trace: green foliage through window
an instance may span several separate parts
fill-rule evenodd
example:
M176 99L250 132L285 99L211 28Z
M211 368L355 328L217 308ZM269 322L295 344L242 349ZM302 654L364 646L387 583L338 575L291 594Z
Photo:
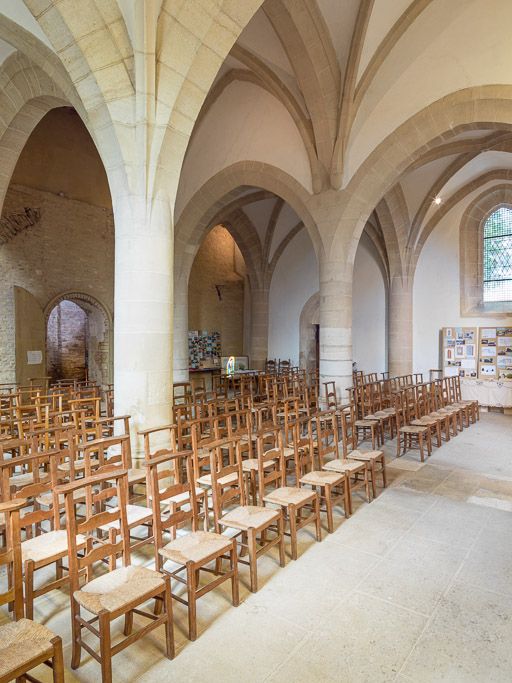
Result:
M500 208L493 212L485 222L483 238L484 243L483 254L483 297L485 302L508 301L512 300L512 209L506 208Z

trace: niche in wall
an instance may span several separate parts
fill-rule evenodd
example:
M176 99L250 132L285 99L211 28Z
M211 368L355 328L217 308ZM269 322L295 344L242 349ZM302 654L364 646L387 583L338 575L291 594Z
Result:
M189 313L189 330L216 332L220 333L221 355L243 355L244 341L244 291L246 276L246 266L238 246L227 229L220 225L213 228L205 237L197 253L190 273L188 297Z

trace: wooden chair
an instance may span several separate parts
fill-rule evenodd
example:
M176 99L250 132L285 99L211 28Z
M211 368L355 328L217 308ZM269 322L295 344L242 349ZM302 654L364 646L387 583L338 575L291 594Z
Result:
M57 487L57 493L64 495L65 499L68 538L72 639L72 653L71 666L74 670L80 665L81 649L85 649L101 666L102 683L110 683L112 679L112 657L151 631L161 626L165 626L166 644L166 656L171 660L174 656L173 618L169 576L141 566L131 566L130 561L129 535L126 516L127 494L127 471L119 470L89 477ZM103 541L92 533L107 521L112 521L113 516L118 518L120 529L119 539L116 543ZM105 559L120 556L123 566L92 579L95 564L102 564ZM86 490L87 503L85 520L77 519L74 493L80 486ZM124 634L127 638L111 646L111 622L121 616L125 617ZM98 503L113 497L117 497L118 505L116 512L94 512ZM152 598L162 603L162 613L158 615L144 611L140 607ZM83 628L99 638L101 652L97 652L82 639ZM150 623L133 634L133 613L151 620ZM86 570L87 582L80 587L79 577L82 569ZM83 534L86 538L86 553L80 552L81 544L80 538ZM93 615L90 620L82 616L81 609Z
M7 549L0 553L0 566L7 566L8 587L6 592L0 592L0 605L10 603L13 607L13 622L0 626L0 683L11 681L39 681L29 673L32 669L44 663L53 670L53 683L64 683L64 672L62 643L61 639L44 626L24 618L23 597L22 564L19 519L19 511L26 506L27 500L19 499L0 503L0 515L4 517L7 530Z
M69 578L64 575L62 561L68 556L67 536L66 531L61 528L59 502L55 490L59 482L57 463L60 455L58 450L21 457L16 460L30 461L32 469L35 474L34 480L13 491L9 484L10 472L14 465L13 461L0 462L1 488L3 499L7 501L21 499L25 500L24 513L20 520L21 525L26 531L27 538L21 543L23 585L25 589L25 604L26 614L29 619L33 619L33 607L35 599L67 583ZM55 580L46 580L35 587L35 575L42 570L55 564ZM50 474L50 479L39 480L37 473L42 465ZM80 539L82 547L85 539Z
M87 442L81 447L84 453L85 467L85 477L106 473L114 473L120 470L126 471L127 475L128 489L135 483L139 482L140 472L145 480L146 471L142 469L131 470L130 438L128 434L115 437L102 438ZM153 542L153 515L151 509L143 505L127 503L124 510L131 551ZM106 518L104 523L98 527L100 533L109 535L112 543L116 543L117 536L121 534L121 525L117 516L119 501L116 506L107 505L106 499L96 501L96 513L100 510L112 515L111 519ZM131 533L137 529L145 529L147 535L142 538ZM132 472L136 473L137 477L134 482L131 478ZM114 558L112 556L110 569L113 569ZM110 455L109 450L114 448L114 453ZM92 515L93 511L88 509L88 515ZM91 501L87 500L85 505L89 505ZM115 482L114 475L110 483Z
M328 533L332 533L334 529L334 506L343 501L344 516L348 519L350 512L348 482L344 473L327 472L315 466L314 449L314 442L312 432L312 418L302 418L293 425L293 440L296 457L299 467L299 486L307 488L311 487L319 496L320 502L320 511L326 512Z
M411 425L407 424L407 414L401 394L396 394L396 401L397 440L397 449L396 453L397 457L407 452L407 450L412 448L415 441L420 452L421 463L425 461L424 448L427 447L427 452L430 457L431 453L431 433L428 426L420 425Z
M210 456L210 464L212 487L212 495L215 529L218 534L224 529L232 533L243 550L248 552L248 562L239 558L239 562L250 565L250 590L255 593L258 589L257 558L277 545L279 549L280 565L285 566L284 529L284 520L280 510L271 510L265 507L247 505L238 437L235 439L222 439L212 442L207 446ZM233 464L224 465L224 456L226 449L234 452ZM266 532L271 532L273 537L268 540Z
M315 524L317 542L322 540L320 509L320 499L317 491L311 491L299 486L300 472L299 454L295 450L295 479L297 486L286 486L286 463L283 451L282 434L278 431L278 443L276 447L265 450L265 433L261 434L257 440L258 484L260 502L267 503L280 507L284 516L285 522L288 521L292 560L296 560L298 555L297 546L297 534L299 530L310 524ZM270 485L271 491L266 490Z
M366 461L360 461L350 460L344 457L340 457L339 448L339 442L338 423L336 413L332 411L322 411L313 419L316 424L316 448L318 460L321 469L345 475L347 482L347 506L350 515L353 510L352 500L353 492L358 489L364 488L367 502L371 502L369 483L369 476L370 464Z
M187 592L187 599L176 593L172 593L174 599L188 607L189 639L193 641L197 636L196 602L201 597L226 581L231 581L232 602L235 607L239 604L238 569L236 541L220 534L211 532L198 530L198 511L195 490L191 451L161 451L146 461L153 510L155 545L155 566L158 571L167 572L172 579L185 585ZM205 585L200 584L200 571L217 575ZM230 565L228 570L221 573L219 568L223 559L228 559ZM191 523L192 530L181 534L176 530L187 523ZM165 543L164 533L171 531L171 542ZM167 569L165 564L169 561L175 564L178 568ZM182 503L176 503L176 499L181 499ZM178 476L185 471L185 477ZM215 569L210 566L214 561ZM162 489L162 483L166 484Z

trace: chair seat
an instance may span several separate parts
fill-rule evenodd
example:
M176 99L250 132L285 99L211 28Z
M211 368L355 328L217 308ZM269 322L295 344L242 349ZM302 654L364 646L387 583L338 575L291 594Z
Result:
M313 500L315 497L315 493L304 489L305 488L289 487L281 487L272 491L263 498L264 501L279 505L301 505Z
M209 532L199 531L186 534L172 541L159 550L159 554L163 557L179 564L185 564L188 562L200 563L213 555L230 551L232 545L230 540L220 534Z
M348 459L350 460L370 462L371 461L376 461L382 459L383 455L383 451L378 450L370 451L353 450L348 453Z
M242 461L242 468L244 472L258 471L258 458L250 458ZM275 460L269 460L264 463L264 469L268 469L272 468L275 464Z
M128 526L133 527L152 520L152 512L149 508L137 505L126 504L126 514ZM108 522L100 526L99 528L105 531L112 529L120 529L120 521L117 519L110 522ZM107 512L113 514L118 512L118 507L117 507L107 509Z
M10 674L34 659L45 656L49 659L53 654L53 646L51 642L56 636L46 627L33 621L23 618L16 622L10 622L0 626L0 679L11 680Z
M249 505L245 506L240 506L224 515L220 520L221 525L227 526L241 530L247 530L251 528L259 528L265 526L279 518L280 511L270 509L260 506L254 506Z
M352 461L345 459L335 459L328 462L323 465L324 470L350 474L364 470L366 466L366 462L360 462Z
M357 427L368 427L366 428L374 427L378 418L373 419L375 420L366 419L358 420L353 423Z
M25 486L31 484L34 480L34 472L26 472L24 473L15 474L9 478L9 486ZM44 470L40 470L39 475L39 481L44 482L49 481L49 475Z
M217 481L224 486L231 483L236 483L238 479L238 476L236 472L222 477ZM211 474L207 474L203 475L197 479L197 483L202 486L211 487L212 485Z
M172 503L179 504L190 500L190 495L188 491L176 495L165 499L161 501L161 505L168 505ZM202 498L205 494L205 490L202 488L196 487L195 490L196 497ZM162 493L167 489L164 488L160 489L160 493ZM152 500L152 496L153 495L149 494L149 500Z
M293 447L288 446L284 446L283 448L283 452L284 458L291 458L295 456L295 452Z
M340 483L344 480L344 474L325 471L312 471L302 476L299 483L317 486L322 486L329 485L334 486Z
M128 471L128 484L130 485L138 483L145 483L146 479L146 472L139 468L129 468ZM115 481L114 479L110 481Z
M424 416L422 417L411 421L411 425L414 426L433 426L437 424L438 420L434 418L429 418L428 416Z
M43 507L49 508L53 506L53 493L49 491L36 497L36 501ZM85 500L85 489L81 488L73 492L73 497L75 501ZM65 499L64 494L59 494L58 499L60 506L64 507Z
M127 605L140 600L139 604L157 592L164 589L164 580L162 574L141 566L130 566L119 568L96 578L84 585L82 589L74 592L73 597L82 607L92 614L97 615L102 611L116 612L123 609Z
M21 543L22 557L22 561L32 560L36 565L46 563L54 558L67 557L68 547L67 531L64 529L47 532L26 540ZM86 539L82 536L77 536L77 545L83 545Z
M85 469L85 459L82 459L74 461L74 470L81 470ZM58 469L61 471L68 472L71 470L71 462L67 461L58 465ZM98 460L93 458L91 461L91 465L93 468L98 465Z
M411 425L407 425L400 428L400 432L402 433L417 434L422 434L426 432L428 428L425 426Z

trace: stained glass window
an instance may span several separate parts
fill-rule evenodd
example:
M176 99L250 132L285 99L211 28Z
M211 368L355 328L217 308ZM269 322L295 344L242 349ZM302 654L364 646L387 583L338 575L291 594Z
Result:
M485 222L483 238L484 243L483 252L483 302L512 301L512 209L506 208L499 208L490 215Z

